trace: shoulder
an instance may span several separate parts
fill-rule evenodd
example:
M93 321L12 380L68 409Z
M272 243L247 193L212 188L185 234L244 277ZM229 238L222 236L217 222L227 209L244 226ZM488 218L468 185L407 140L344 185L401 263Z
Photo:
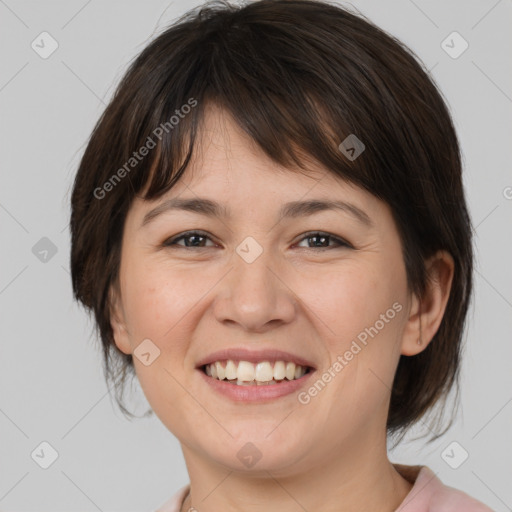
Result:
M413 487L396 512L494 512L490 508L462 491L443 484L433 471L427 466L416 467L416 475L415 481L411 481ZM395 466L402 475L403 469L399 470L405 466Z
M458 511L469 512L494 512L490 508L462 491L443 484L429 468L426 468L434 477L439 483L437 490L432 496L430 504L431 510L442 512Z
M433 471L428 466L406 466L394 464L395 468L408 480L412 483L413 487L399 507L395 512L494 512L490 508L462 491L443 484ZM175 492L177 493L158 508L155 512L178 512L190 488L190 483Z
M179 512L184 499L189 491L190 484L188 484L178 490L173 496L159 507L155 512Z

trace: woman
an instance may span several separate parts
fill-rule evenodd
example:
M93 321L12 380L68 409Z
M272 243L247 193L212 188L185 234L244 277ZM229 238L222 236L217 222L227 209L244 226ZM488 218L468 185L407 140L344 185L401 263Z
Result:
M408 428L441 403L457 381L462 335L472 288L471 226L462 186L460 150L451 118L436 86L406 47L367 21L339 7L316 1L262 0L238 9L218 2L191 12L153 41L134 61L94 130L76 176L72 199L72 274L75 297L94 313L104 349L106 376L114 382L120 407L126 378L135 373L152 409L181 444L191 482L163 505L161 511L265 510L366 511L489 511L487 507L463 493L443 485L428 467L395 465L388 460L387 438L403 436Z

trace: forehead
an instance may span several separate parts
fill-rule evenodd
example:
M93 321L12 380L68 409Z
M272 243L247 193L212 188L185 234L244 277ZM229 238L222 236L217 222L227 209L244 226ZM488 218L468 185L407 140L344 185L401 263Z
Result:
M335 186L353 189L359 188L331 172L310 156L299 150L297 152L306 168L302 169L297 166L285 167L272 160L238 124L228 112L214 104L210 104L205 107L205 113L199 131L191 161L183 176L184 180L189 186L194 185L206 188L221 183L228 183L233 187L237 185L241 187L245 182L256 194L263 185L269 193L277 191L284 192L283 188L304 193L304 188L319 187L328 190Z
M191 199L196 198L207 198L219 204L223 209L234 213L249 210L279 210L282 204L294 201L319 200L342 201L349 202L367 213L368 217L378 215L382 206L380 201L368 192L326 168L310 156L299 150L305 169L295 166L290 168L284 167L273 160L243 130L227 111L214 104L207 104L200 124L191 159L184 173L169 192L156 201L143 201L138 198L132 206L130 213L137 216L146 216L149 210L171 198Z

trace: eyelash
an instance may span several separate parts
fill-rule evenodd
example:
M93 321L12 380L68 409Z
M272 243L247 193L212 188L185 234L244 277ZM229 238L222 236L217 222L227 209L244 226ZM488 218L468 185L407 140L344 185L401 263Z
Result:
M303 238L299 240L299 243L310 238L321 237L327 238L335 242L339 246L329 247L306 247L305 249L329 250L335 248L340 248L344 247L353 249L354 247L343 239L334 236L328 233L316 231L314 232L308 232L304 234ZM190 247L177 245L178 241L194 236L198 236L210 239L211 240L210 236L204 232L191 230L193 231L188 231L166 240L162 245L167 248L176 247L187 249L206 249L209 247L196 247L192 246Z

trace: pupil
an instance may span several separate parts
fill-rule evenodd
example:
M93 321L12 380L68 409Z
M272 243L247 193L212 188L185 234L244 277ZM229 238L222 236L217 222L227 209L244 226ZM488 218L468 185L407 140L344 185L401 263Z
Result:
M197 239L203 238L202 236L198 235L190 235L185 239L186 241L186 246L202 246L199 244L191 243L193 244L188 243L188 239L189 240L193 239L197 241Z
M324 244L328 237L317 235L310 238L314 239L318 239L322 241L318 244L313 244L316 246L325 246L319 244Z

